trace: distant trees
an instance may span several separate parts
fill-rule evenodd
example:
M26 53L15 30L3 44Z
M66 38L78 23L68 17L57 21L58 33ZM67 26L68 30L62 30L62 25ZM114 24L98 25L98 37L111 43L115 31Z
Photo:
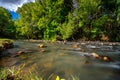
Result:
M8 10L4 9L5 8L0 7L0 37L13 37L13 34L15 34L14 31L15 33L15 29L13 21L12 21L10 13L9 14Z
M6 35L11 34L14 32L16 32L16 37L20 38L21 37L27 38L30 39L30 38L37 39L56 40L75 40L79 39L90 40L96 40L115 41L120 41L120 1L118 0L36 0L35 3L32 2L25 4L20 8L19 8L17 12L20 14L20 19L14 21L14 26L16 27L11 26L13 25L13 23L10 18L10 14L7 14L9 12L6 12L1 7L0 12L0 33ZM3 12L5 12L6 13L4 15Z

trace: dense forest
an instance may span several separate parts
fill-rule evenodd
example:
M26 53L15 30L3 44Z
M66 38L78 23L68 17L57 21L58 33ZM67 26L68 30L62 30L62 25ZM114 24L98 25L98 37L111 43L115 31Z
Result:
M112 41L120 41L120 0L36 0L35 3L31 2L23 5L23 6L18 8L17 13L20 14L20 18L16 20L12 20L9 11L1 7L0 8L0 37L18 38L29 39L35 39L54 40L52 41L59 40L93 40Z

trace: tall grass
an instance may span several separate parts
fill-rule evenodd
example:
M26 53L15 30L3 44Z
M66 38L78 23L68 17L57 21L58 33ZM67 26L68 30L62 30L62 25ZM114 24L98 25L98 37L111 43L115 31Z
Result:
M12 67L8 69L0 69L0 80L46 80L41 76L38 77L36 74L33 73L29 70L27 74L24 74L22 71L25 65L25 64L22 65L16 68L14 67ZM72 75L69 79L74 80L80 80L79 77L79 76L74 75L76 76ZM66 80L68 80L60 77L61 76L56 75L56 79L55 77L54 80ZM49 79L45 78L48 80L53 80L53 79L47 78Z
M31 72L29 70L29 73L27 74L22 73L23 67L24 69L25 64L23 65L22 65L16 68L14 67L7 69L0 69L0 80L43 80L42 77L38 77Z

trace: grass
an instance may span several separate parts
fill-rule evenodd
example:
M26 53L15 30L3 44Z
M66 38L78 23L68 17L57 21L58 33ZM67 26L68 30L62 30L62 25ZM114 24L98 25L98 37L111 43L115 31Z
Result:
M16 69L14 68L16 67L13 67L9 69L1 69L0 72L1 76L0 74L0 80L21 80L21 76L19 75L21 72L24 65L22 66L21 66Z
M42 77L38 77L31 72L30 73L30 70L28 74L23 74L22 71L25 65L25 64L22 65L16 68L14 67L7 69L0 69L0 80L43 80Z
M16 68L15 67L9 68L9 69L4 69L4 70L0 69L0 80L45 80L45 79L43 79L43 77L42 76L40 76L39 77L30 71L27 74L22 73L23 68L24 68L25 64L22 65ZM79 80L79 76L73 76L73 75L71 76L71 80ZM57 75L56 78L54 80L67 80L68 79L60 78L60 76ZM50 80L51 80L51 79ZM53 80L53 79L52 80Z

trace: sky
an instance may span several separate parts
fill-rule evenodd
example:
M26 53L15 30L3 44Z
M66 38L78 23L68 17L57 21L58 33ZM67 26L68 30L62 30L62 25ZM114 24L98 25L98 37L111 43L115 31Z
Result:
M20 18L20 15L17 13L13 11L9 11L12 16L11 15L12 20L15 20Z
M12 16L13 21L14 20L20 17L19 14L16 13L16 12L18 8L19 7L20 7L24 4L30 2L35 2L35 0L0 0L0 6L5 8L9 10L9 11Z
M0 0L0 6L1 6L11 11L16 11L18 7L20 7L25 3L31 2L35 2L35 0Z

